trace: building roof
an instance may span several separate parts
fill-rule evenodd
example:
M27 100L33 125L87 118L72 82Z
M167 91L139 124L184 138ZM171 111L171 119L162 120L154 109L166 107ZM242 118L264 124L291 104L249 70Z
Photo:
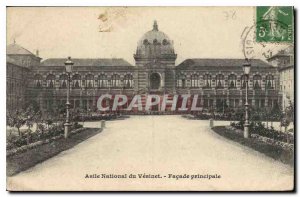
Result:
M81 59L77 58L71 60L74 62L74 66L134 66L132 65L123 59L119 58L115 58L109 59L111 58L93 59ZM41 65L44 66L64 66L64 62L66 61L66 58L52 58L42 61Z
M9 55L31 55L36 56L28 50L15 43L8 45L6 49L6 54Z
M11 64L18 65L18 63L12 58L6 55L6 62Z
M288 66L280 67L279 69L280 73L282 71L289 70L293 70L294 69L294 65L286 65Z
M21 67L25 69L28 69L26 66L22 65L16 61L16 60L12 58L7 55L6 56L6 62L7 66L14 66Z
M288 47L279 51L274 55L269 58L268 61L269 61L277 57L287 57L294 56L294 46L288 46Z
M215 69L216 67L220 69L220 70L225 69L231 67L238 67L242 68L242 66L245 62L245 59L187 59L185 60L176 67L179 68L185 69L189 68L193 68L197 67L197 68L201 67L205 67L206 69L213 68ZM251 67L258 68L274 68L273 66L259 59L250 59Z

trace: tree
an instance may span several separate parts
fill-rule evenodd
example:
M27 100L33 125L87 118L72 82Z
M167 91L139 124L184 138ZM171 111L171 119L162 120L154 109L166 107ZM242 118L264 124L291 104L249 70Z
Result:
M29 129L31 128L36 120L36 119L40 117L40 112L35 110L33 106L32 105L28 105L26 108L18 110L15 111L7 114L7 123L9 126L17 128L18 132L18 135L21 136L22 134L20 130L20 129L23 125L27 125Z
M20 129L26 122L26 115L24 111L22 109L21 111L15 110L17 111L8 114L7 117L7 122L10 127L13 127L17 128L18 132L18 135L21 136L21 132Z

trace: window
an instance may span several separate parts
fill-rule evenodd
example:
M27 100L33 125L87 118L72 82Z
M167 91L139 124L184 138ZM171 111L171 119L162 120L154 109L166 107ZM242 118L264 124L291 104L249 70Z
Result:
M220 74L219 73L216 77L216 88L223 88L224 86L224 75Z
M181 80L182 86L184 89L186 86L186 80L184 79Z
M62 89L66 89L67 88L67 84L68 76L66 74L62 74L61 76L60 74L60 88Z
M93 88L94 86L94 76L92 74L88 74L86 77L86 87L89 88Z
M266 89L274 89L274 76L272 75L267 75L266 78Z
M228 85L229 89L233 89L236 88L236 79L237 79L236 75L232 74L231 73L228 77Z
M98 87L100 88L104 88L108 87L108 80L106 75L105 74L101 74L100 76L99 74L99 82Z
M179 73L176 78L177 78L176 85L177 87L184 88L186 87L186 80L187 76L186 78L186 73Z
M241 88L244 89L246 88L246 75L242 75L241 78Z
M158 43L157 39L154 39L153 42L154 45L158 44Z
M165 38L162 43L164 44L162 45L168 45L169 44L167 40Z
M149 43L147 39L146 38L143 42L144 45L148 45Z
M133 76L130 74L126 74L124 77L124 88L132 88L133 86Z
M177 87L182 87L182 80L181 79L177 79L176 84Z
M73 88L76 89L80 89L81 85L81 76L79 74L75 74L74 76L73 74L72 80L73 84Z
M34 77L34 81L36 89L37 88L41 88L42 86L42 76L40 74L36 74Z
M254 75L253 78L253 83L254 85L253 84L254 89L261 89L261 76L259 75Z
M198 88L196 87L200 87L200 78L198 74L192 74L191 77L191 87Z
M210 88L211 86L211 75L207 74L205 74L203 78L204 78L204 88Z
M55 76L53 74L49 74L46 78L47 83L47 87L50 88L54 88L55 80Z
M120 87L120 83L121 85L120 80L120 76L116 74L113 74L111 77L111 87L116 87L114 88L119 87Z

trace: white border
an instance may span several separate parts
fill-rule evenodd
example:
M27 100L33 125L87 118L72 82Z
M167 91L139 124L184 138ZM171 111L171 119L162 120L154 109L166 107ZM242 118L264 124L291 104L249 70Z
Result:
M1 66L0 75L0 88L2 91L2 95L0 98L0 105L2 112L0 115L0 121L1 135L0 133L1 145L0 154L2 159L0 165L1 169L0 174L0 196L5 196L12 195L8 192L6 192L6 161L5 140L6 134L5 127L6 123L5 121L6 117L5 113L6 101L6 57L5 53L6 49L6 6L260 6L268 6L272 5L283 6L294 6L299 16L299 8L300 0L253 0L249 1L227 0L204 0L200 1L186 0L179 1L171 0L153 0L149 1L127 0L126 1L118 0L103 1L97 0L42 0L2 0L0 3L0 22L1 32L0 41L1 43L0 48L2 52L0 55ZM257 196L262 196L266 194L253 193ZM300 91L300 87L298 83L296 85L298 92ZM153 193L155 195L160 196L164 194ZM299 139L297 140L297 147L299 147ZM87 194L78 194L78 196L83 196ZM63 194L56 194L56 196L62 196ZM299 58L299 50L296 51ZM291 195L289 194L283 194L284 196ZM297 36L299 36L299 31L297 31ZM101 195L111 195L102 193ZM44 195L41 193L36 196ZM296 20L297 26L299 20ZM299 68L297 74L299 77ZM299 166L297 166L297 170L299 171ZM112 195L120 195L120 193ZM298 138L300 134L297 134ZM299 150L297 150L298 154L299 154ZM297 183L300 183L298 179ZM299 189L299 185L296 187ZM187 193L182 195L188 195ZM138 195L143 195L139 193Z

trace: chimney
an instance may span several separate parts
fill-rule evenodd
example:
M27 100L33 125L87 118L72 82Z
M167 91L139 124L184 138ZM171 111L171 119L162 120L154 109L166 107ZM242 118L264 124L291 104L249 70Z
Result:
M39 50L37 48L36 52L36 56L39 57Z

